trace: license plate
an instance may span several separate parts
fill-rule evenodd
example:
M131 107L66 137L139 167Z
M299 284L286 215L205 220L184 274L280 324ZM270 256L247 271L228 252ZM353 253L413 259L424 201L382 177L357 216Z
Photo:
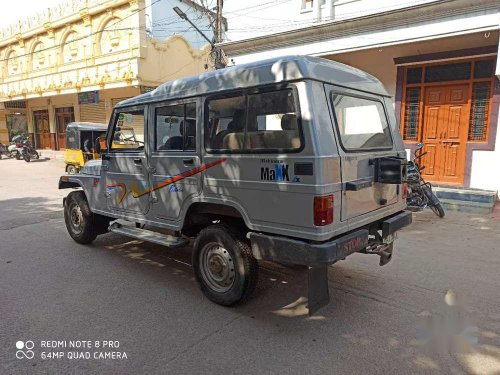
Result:
M397 237L396 233L392 233L383 238L383 243L386 244L391 244Z

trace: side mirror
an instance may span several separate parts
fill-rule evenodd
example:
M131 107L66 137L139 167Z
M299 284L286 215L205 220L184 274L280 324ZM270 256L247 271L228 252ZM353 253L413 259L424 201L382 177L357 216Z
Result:
M103 153L101 152L107 151L107 147L106 140L105 136L98 136L100 137L96 138L95 145L95 151L99 154Z

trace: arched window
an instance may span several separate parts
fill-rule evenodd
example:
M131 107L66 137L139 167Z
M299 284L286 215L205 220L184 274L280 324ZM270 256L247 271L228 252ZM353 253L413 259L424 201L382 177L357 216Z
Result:
M10 51L7 57L7 70L9 75L14 75L20 73L21 71L19 60L15 51Z
M126 40L126 32L122 29L124 29L123 22L118 18L113 18L106 23L102 30L100 38L100 45L101 53L104 54L110 53L122 50L128 48L128 44Z
M44 44L40 42L38 43L37 43L33 49L32 56L32 69L35 70L44 68L48 65L46 53Z
M78 40L80 39L76 32L70 32L66 37L63 43L62 50L63 59L63 63L66 63L79 60L83 58L82 42Z

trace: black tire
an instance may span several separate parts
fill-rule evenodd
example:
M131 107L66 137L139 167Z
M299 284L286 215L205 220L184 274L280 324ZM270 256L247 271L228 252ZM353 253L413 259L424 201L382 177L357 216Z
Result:
M445 213L443 208L441 204L442 203L438 203L429 207L431 208L431 209L438 217L443 218L445 217Z
M66 170L67 174L76 174L78 170L76 166L69 164L66 166Z
M437 197L428 186L424 186L423 189L424 194L425 194L428 199L428 205L429 207L438 217L443 218L445 217L445 213L443 208L438 198Z
M204 295L212 301L220 305L229 306L244 302L250 297L256 286L258 279L258 262L253 256L249 245L244 236L228 225L216 224L203 229L198 235L195 241L192 257L192 263L196 278ZM216 272L220 271L221 275Z
M21 160L21 155L18 151L15 155L16 160Z
M34 151L34 159L37 160L41 157L40 156L38 152L36 151Z
M96 238L99 233L99 229L94 224L94 216L90 209L88 202L83 191L76 191L70 193L64 201L64 215L66 227L70 236L77 242L81 244L89 244Z
M27 162L29 163L31 160L31 156L27 153L26 152L23 156L23 159Z

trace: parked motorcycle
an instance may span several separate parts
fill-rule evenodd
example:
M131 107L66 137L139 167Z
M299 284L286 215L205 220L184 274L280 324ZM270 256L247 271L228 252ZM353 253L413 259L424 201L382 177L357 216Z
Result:
M33 159L39 159L40 155L27 139L24 139L22 143L21 155L23 159L27 162L29 162Z
M438 216L442 219L445 215L444 210L439 200L432 190L432 185L424 180L421 175L421 171L426 167L419 167L419 160L428 152L423 152L424 143L419 143L416 148L413 160L408 162L407 167L407 185L408 191L407 204L408 208L413 209L421 210L428 207Z
M18 136L13 137L7 149L8 151L9 157L14 158L14 157L18 160L22 159L21 158L21 151L23 146L23 142L24 138L20 135L16 135Z

